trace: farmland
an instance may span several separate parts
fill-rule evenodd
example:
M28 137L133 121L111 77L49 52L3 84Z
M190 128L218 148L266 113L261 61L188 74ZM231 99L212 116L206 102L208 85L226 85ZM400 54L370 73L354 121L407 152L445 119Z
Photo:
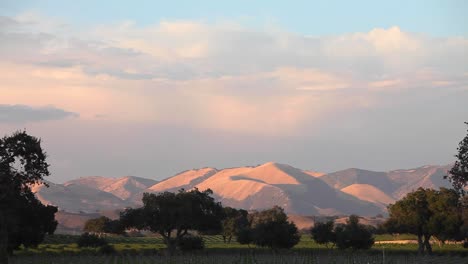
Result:
M316 244L308 235L303 235L300 242L293 249L275 252L270 250L253 246L241 245L236 242L224 243L221 236L204 236L206 249L198 252L185 253L170 257L164 256L163 251L165 247L160 237L132 237L112 236L106 237L110 244L114 246L116 253L107 256L95 248L80 248L75 244L77 236L63 235L47 236L45 241L35 249L22 249L15 252L15 257L11 258L11 263L19 264L34 263L53 263L57 264L66 263L91 263L95 264L114 263L118 264L135 263L150 264L155 263L222 263L226 264L235 263L340 263L448 263L463 264L468 263L468 250L457 244L448 244L441 247L434 245L434 255L426 257L416 256L417 244L376 244L371 250L355 252L351 251L329 250L325 246ZM403 235L399 237L384 236L377 236L375 240L406 239L411 239L412 235Z

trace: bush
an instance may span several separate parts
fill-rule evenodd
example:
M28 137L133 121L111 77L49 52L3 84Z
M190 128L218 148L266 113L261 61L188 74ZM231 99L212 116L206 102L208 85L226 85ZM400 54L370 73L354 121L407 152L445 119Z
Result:
M188 235L183 237L178 241L177 247L181 250L183 251L200 250L205 248L203 247L205 247L203 238L199 236Z
M336 241L336 235L333 229L334 229L334 223L333 221L329 221L325 223L316 222L314 226L311 230L312 239L314 239L316 243L321 244L325 244L328 249L328 243L334 244Z
M254 237L253 242L257 245L263 247L268 247L274 249L278 249L283 248L287 249L291 248L298 243L300 239L300 235L295 224L290 222L284 221L270 221L261 223L254 227L253 233Z
M367 249L371 248L374 243L374 239L372 234L369 230L366 225L359 224L359 220L357 216L351 215L347 221L347 225L340 225L335 228L336 242L337 247L341 249L351 248L354 249Z
M236 232L236 239L238 243L243 244L248 244L252 243L253 239L253 237L252 230L249 228L242 228Z
M87 233L83 233L78 239L77 243L78 245L78 247L100 247L108 244L106 240L95 235Z

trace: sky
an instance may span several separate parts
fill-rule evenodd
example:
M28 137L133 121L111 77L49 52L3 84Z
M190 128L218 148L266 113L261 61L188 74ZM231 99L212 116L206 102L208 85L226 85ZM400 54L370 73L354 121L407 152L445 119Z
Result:
M468 8L467 1L129 1L24 1L2 0L0 7L0 135L7 135L20 129L41 138L51 166L50 181L61 182L82 176L118 177L128 175L162 179L188 169L206 167L226 168L274 161L321 172L331 172L352 167L381 171L419 167L428 164L444 165L453 162L458 142L466 135L468 116L468 23L465 13Z

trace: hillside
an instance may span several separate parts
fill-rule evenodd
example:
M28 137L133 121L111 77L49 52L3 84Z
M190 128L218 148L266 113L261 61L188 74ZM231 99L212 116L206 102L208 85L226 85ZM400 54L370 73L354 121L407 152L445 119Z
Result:
M365 216L372 216L380 213L385 214L387 205L402 197L407 193L420 187L431 188L448 187L450 183L442 178L451 166L425 166L408 170L395 170L387 172L377 172L353 168L327 174L320 173L310 170L303 170L284 164L270 162L254 167L249 166L224 169L207 168L187 170L161 181L130 176L118 178L109 178L96 176L79 178L62 184L50 183L50 189L43 186L32 186L38 197L44 203L57 205L62 210L69 212L84 212L91 213L140 206L143 192L156 193L166 191L176 191L182 188L189 189L196 187L201 190L212 189L215 197L225 205L252 210L258 210L278 205L284 207L287 213L298 215L345 215L354 213Z
M213 190L215 197L225 205L252 210L269 208L275 205L281 205L287 213L302 214L346 214L355 213L365 215L370 215L381 213L381 209L373 204L361 200L335 189L331 188L321 180L299 169L279 163L270 162L256 167L243 167L226 169L218 171L209 171L208 177L204 174L198 173L198 182L189 184L184 180L186 189L196 187L201 190L209 189ZM155 191L156 186L158 191L163 191L160 187L164 185L166 181L162 181L146 191ZM178 176L177 175L169 179L171 184L167 186L173 190L174 183ZM190 172L192 176L196 172Z

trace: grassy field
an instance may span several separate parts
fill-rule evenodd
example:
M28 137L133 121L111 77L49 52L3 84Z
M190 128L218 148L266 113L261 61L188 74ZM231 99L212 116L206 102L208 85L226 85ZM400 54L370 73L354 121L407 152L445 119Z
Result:
M234 241L228 244L224 243L221 236L204 236L206 249L202 251L189 253L169 258L164 256L162 252L165 247L160 237L133 237L111 236L107 237L108 242L116 248L116 254L109 256L102 255L96 248L79 248L76 243L77 237L68 235L54 235L48 237L37 249L24 249L17 251L10 262L19 264L28 263L53 263L57 264L66 263L91 263L95 264L106 263L112 264L137 263L219 263L227 264L232 263L355 263L441 263L468 264L468 250L457 244L451 244L442 246L434 245L434 255L429 257L416 256L417 244L387 244L375 245L371 250L354 252L350 251L330 250L324 246L316 244L308 235L303 235L299 244L292 249L273 253L271 250L252 246L242 245ZM412 235L389 236L382 235L376 237L376 241L415 239Z

